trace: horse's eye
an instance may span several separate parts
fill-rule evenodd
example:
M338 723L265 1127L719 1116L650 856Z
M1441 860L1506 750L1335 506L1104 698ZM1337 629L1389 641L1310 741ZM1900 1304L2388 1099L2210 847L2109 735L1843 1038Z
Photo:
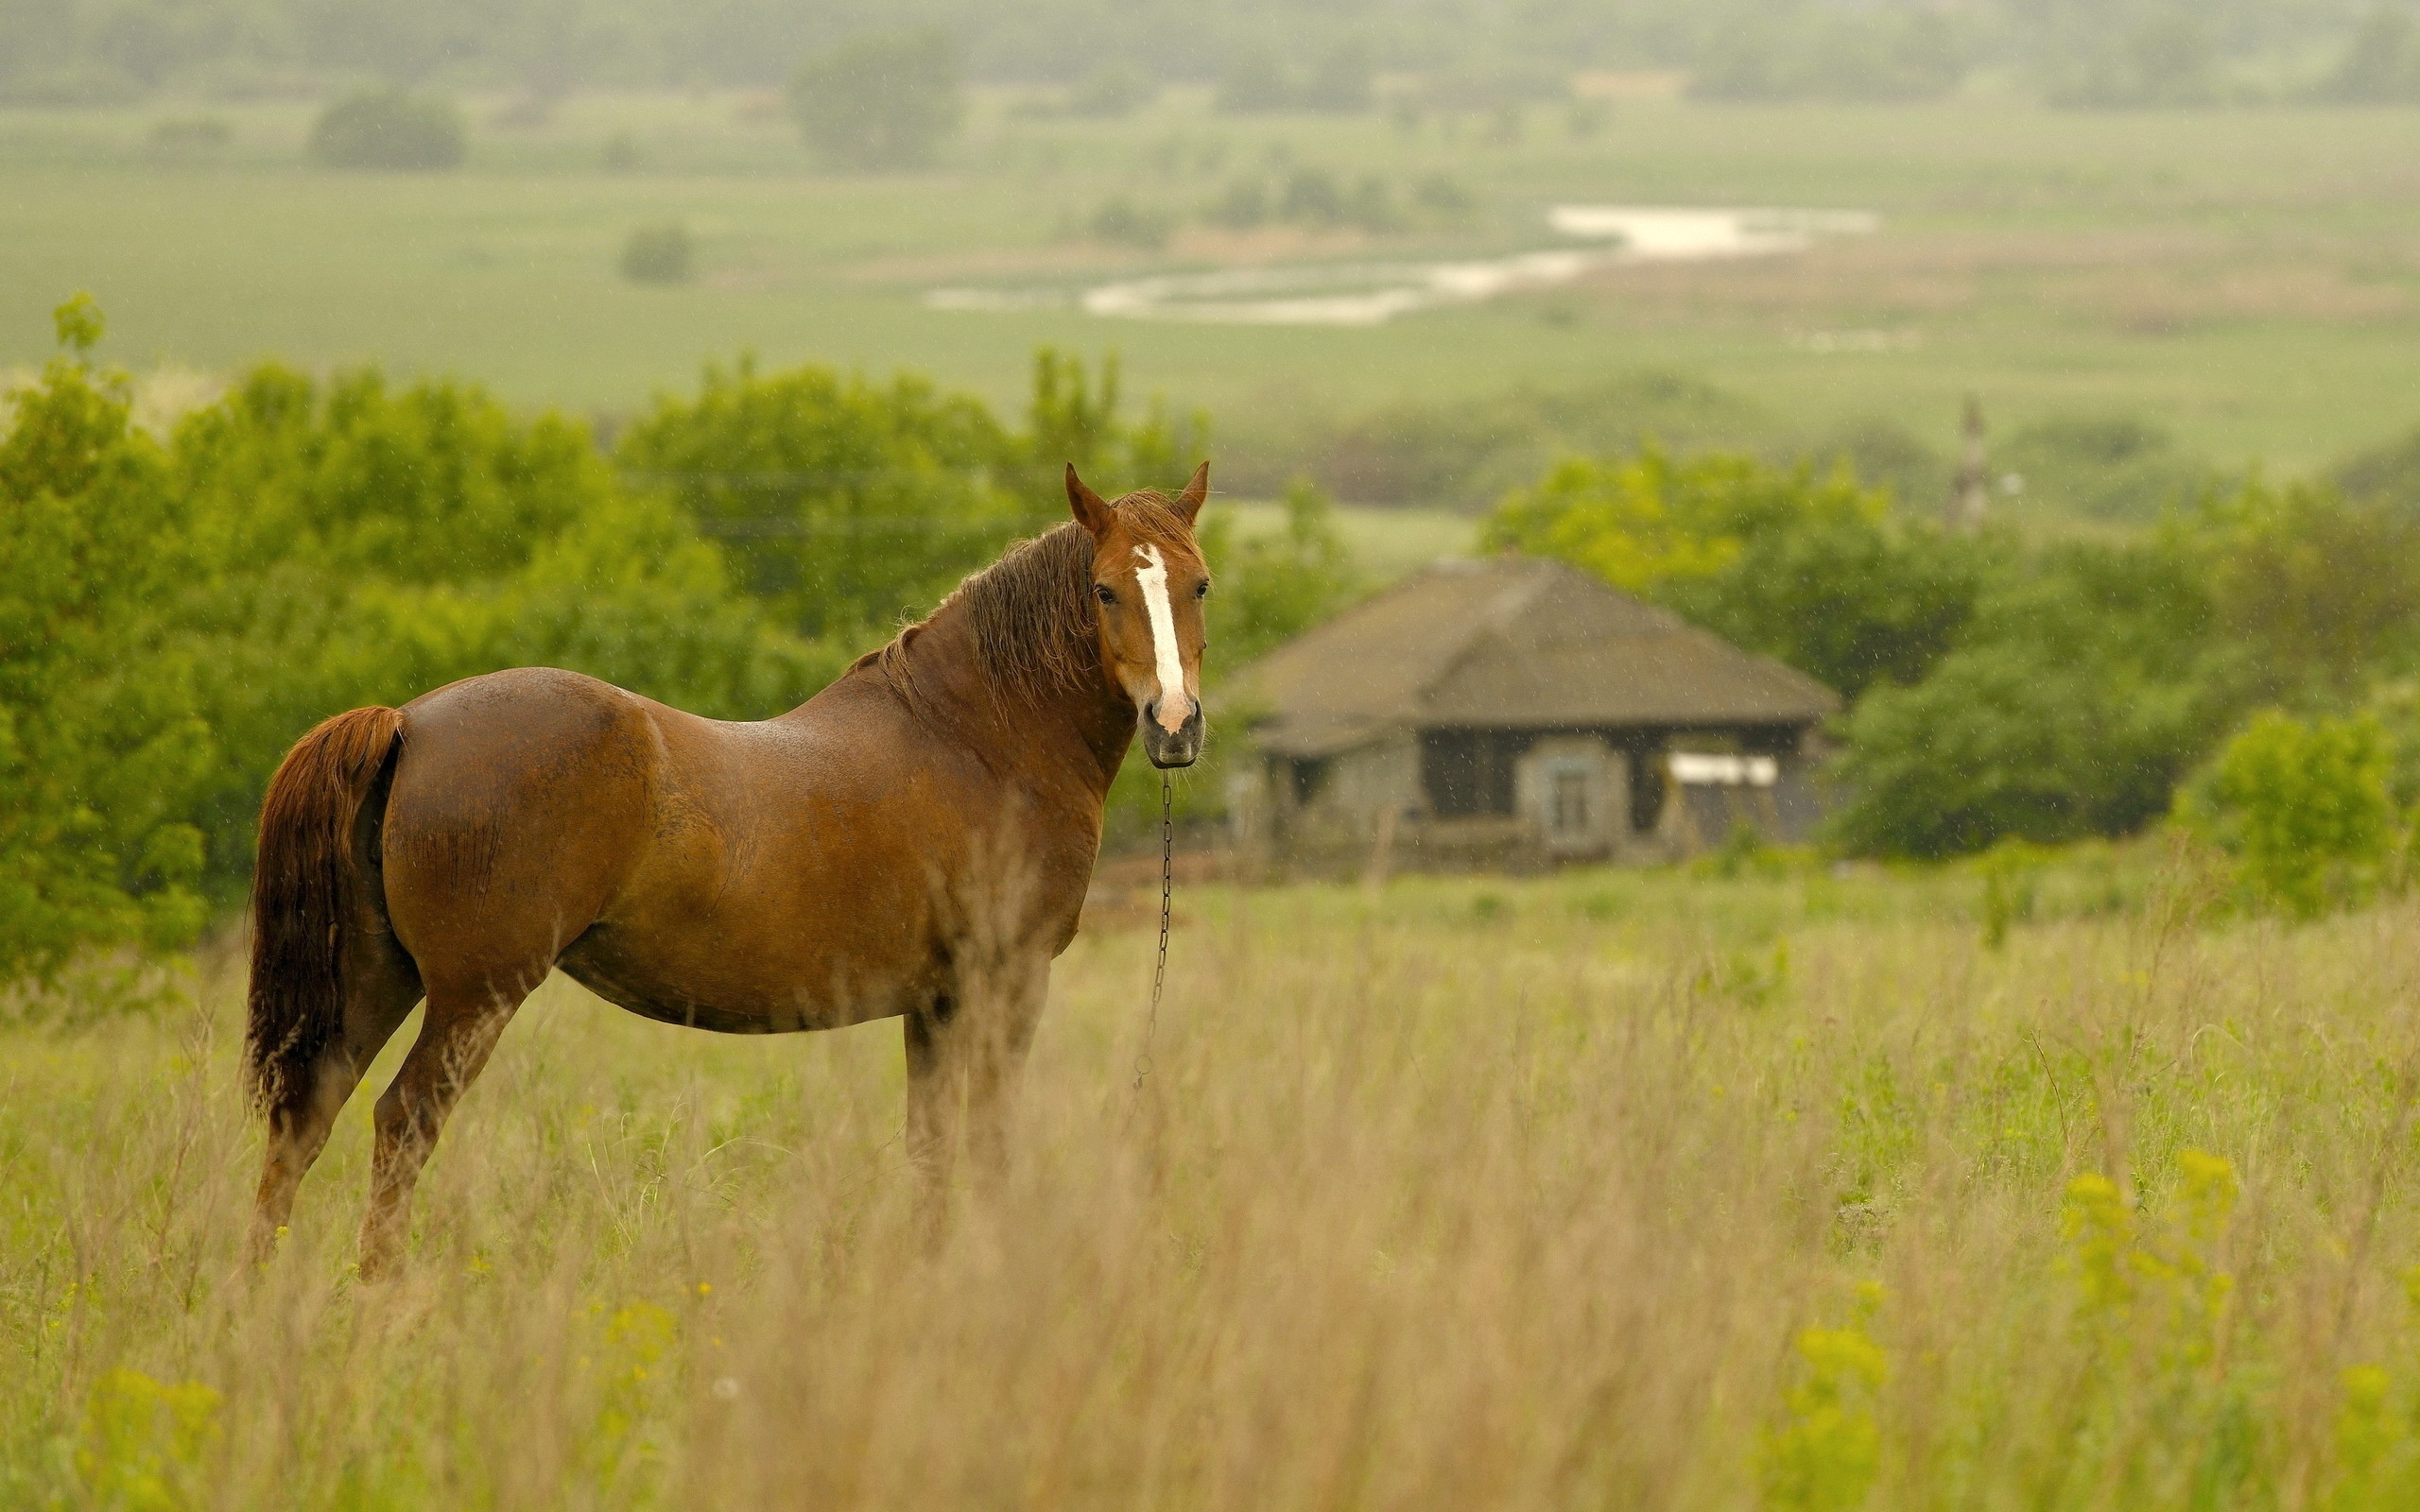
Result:
M1096 585L1095 592L1098 601L1104 606L1114 606L1116 601L1115 593L1108 585Z
M1206 598L1211 589L1211 583L1205 578L1196 586L1196 599Z

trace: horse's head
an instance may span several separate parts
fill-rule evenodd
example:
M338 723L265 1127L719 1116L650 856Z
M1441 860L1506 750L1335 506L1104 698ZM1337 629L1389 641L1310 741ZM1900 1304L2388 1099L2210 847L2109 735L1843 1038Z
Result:
M1102 665L1113 684L1134 706L1144 751L1156 767L1187 767L1200 756L1205 725L1200 696L1200 662L1205 641L1202 600L1210 589L1208 573L1193 536L1193 524L1208 490L1208 468L1205 461L1178 498L1169 501L1154 493L1130 494L1112 506L1083 485L1071 463L1065 474L1071 511L1094 539L1092 594Z

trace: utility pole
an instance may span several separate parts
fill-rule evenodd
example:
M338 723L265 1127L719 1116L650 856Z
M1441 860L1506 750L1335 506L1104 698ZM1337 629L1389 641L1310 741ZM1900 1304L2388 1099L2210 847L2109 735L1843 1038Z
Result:
M1965 398L1962 424L1962 447L1947 513L1950 528L1962 533L1974 533L1982 529L1988 507L1990 485L1984 447L1985 424L1979 398L1971 393Z

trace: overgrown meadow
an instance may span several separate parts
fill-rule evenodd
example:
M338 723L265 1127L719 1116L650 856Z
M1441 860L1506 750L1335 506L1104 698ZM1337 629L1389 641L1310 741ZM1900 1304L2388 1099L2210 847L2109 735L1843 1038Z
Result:
M1153 935L1106 905L1060 965L1004 1194L962 1193L949 1237L928 1249L910 1213L894 1028L736 1041L641 1022L558 981L526 1007L431 1162L406 1280L363 1289L349 1271L368 1151L367 1094L349 1112L267 1272L237 1266L257 1141L239 1105L234 940L198 957L195 1004L128 1012L101 984L18 1003L2 1054L0 1500L58 1507L1380 1506L2395 1506L2420 1490L2420 1220L2411 1201L2420 912L2404 901L2300 927L2221 915L2189 857L2142 846L2039 868L1993 929L1974 873L1787 868L1182 891L1168 1000L1139 1100L1132 1089Z

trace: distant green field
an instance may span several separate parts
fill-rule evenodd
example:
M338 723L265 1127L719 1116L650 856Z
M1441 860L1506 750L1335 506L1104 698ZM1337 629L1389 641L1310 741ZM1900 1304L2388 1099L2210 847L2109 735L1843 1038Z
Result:
M921 369L1013 406L1037 343L1122 352L1132 388L1210 408L1234 442L1401 396L1482 395L1519 382L1559 387L1644 367L1677 369L1735 390L1794 428L1881 416L1947 443L1962 395L1982 394L1997 425L2073 412L2139 414L2213 459L2299 470L2420 421L2420 112L2294 111L2085 114L1985 103L1898 108L1713 108L1662 100L1622 101L1596 135L1575 139L1558 111L1533 111L1517 145L1372 118L1221 118L1182 91L1129 122L1022 121L987 95L950 165L924 177L854 179L817 175L770 101L721 95L579 98L534 129L480 126L468 169L443 176L337 175L302 164L307 106L167 107L137 112L0 111L0 369L34 366L48 353L47 308L79 286L104 302L117 361L217 369L272 354L311 368L358 360L478 377L517 400L622 411L743 348L767 359ZM1063 308L973 314L925 308L932 286L1023 287L1242 260L1474 254L1555 245L1544 213L1563 201L1824 206L1879 212L1883 230L1788 258L1616 270L1581 285L1357 329L1169 324L1098 318ZM1099 245L1071 232L1112 194L1190 215L1241 172L1276 173L1283 163L1390 179L1448 172L1480 201L1467 230L1386 239L1184 230L1159 254ZM700 236L701 276L669 290L621 282L614 255L632 226L678 216ZM217 152L164 156L148 144L156 121L204 113L229 122L233 141ZM627 131L638 168L609 173L604 146Z
M1477 536L1477 521L1448 510L1356 507L1348 505L1337 507L1332 524L1357 568L1382 581L1392 581L1442 558L1470 555ZM1238 535L1247 539L1282 530L1285 521L1283 506L1273 501L1219 501L1213 507L1232 516Z

